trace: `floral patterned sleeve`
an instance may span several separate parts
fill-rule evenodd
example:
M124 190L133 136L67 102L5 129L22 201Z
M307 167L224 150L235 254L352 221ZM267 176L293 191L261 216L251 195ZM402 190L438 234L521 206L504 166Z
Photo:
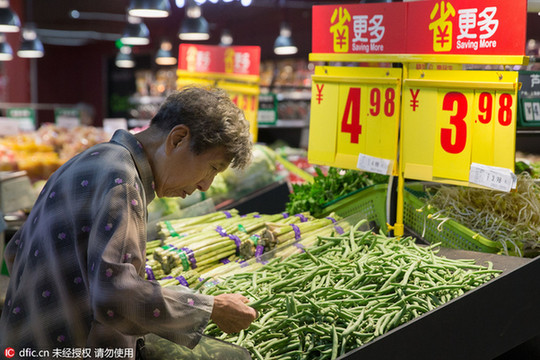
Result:
M101 327L105 332L107 327L111 327L126 335L137 335L153 333L177 343L192 348L197 344L209 320L213 304L213 297L163 288L157 282L144 280L146 229L144 225L146 218L140 193L131 185L122 184L110 189L105 203L110 205L106 208L102 208L95 219L89 241L88 258L88 276L92 297L91 301L96 323L90 335L99 338L108 334L102 334Z

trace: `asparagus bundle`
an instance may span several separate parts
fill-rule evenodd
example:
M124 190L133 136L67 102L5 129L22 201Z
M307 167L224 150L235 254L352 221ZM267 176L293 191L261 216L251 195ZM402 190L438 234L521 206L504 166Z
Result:
M316 231L335 222L340 219L336 214L330 214L333 215L326 218L309 220L303 221L299 223L284 224L276 223L271 223L267 224L267 228L262 234L261 239L266 250L270 250L281 244L288 243L292 241L299 240L311 232Z
M214 222L238 216L238 212L235 208L227 211L220 211L198 216L168 221L163 221L158 223L158 232L162 237L164 239L174 236L180 236L180 234L190 234L196 232Z
M263 231L268 221L278 222L287 218L287 214L262 215L255 213L239 216L237 212L231 210L225 214L220 212L199 217L195 220L191 219L180 219L176 221L163 222L158 224L160 227L159 232L164 238L164 245L151 250L153 258L159 262L166 274L179 266L185 271L199 267L218 263L220 259L226 258L232 255L238 255L245 259L255 256L258 237L257 231Z
M162 238L147 243L147 279L158 280L162 286L181 285L192 287L200 283L201 279L213 278L214 274L226 273L233 269L238 270L247 265L247 260L255 256L260 262L262 253L281 246L286 246L305 238L307 247L308 240L315 241L318 231L336 221L334 218L316 219L306 213L290 216L286 213L278 214L264 214L252 213L240 216L237 211L232 210L226 213L218 212L193 218L173 220L157 224ZM319 232L323 236L328 236L333 230ZM298 247L305 246L299 242Z

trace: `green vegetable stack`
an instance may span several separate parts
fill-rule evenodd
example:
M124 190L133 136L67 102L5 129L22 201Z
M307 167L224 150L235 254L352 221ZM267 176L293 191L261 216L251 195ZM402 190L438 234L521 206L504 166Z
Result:
M230 262L244 261L254 257L260 258L262 254L275 248L285 246L316 233L321 229L340 219L336 218L315 219L307 213L290 216L286 213L268 215L255 213L240 216L235 209L228 211L222 211L196 217L167 221L158 223L159 233L163 239L147 242L147 279L157 280L164 286L181 284L187 286L198 284L200 280L208 278L208 271L213 276L218 273L222 275L224 272L212 271Z
M388 176L352 170L343 170L331 167L325 177L320 168L315 167L317 174L313 182L301 185L293 184L293 191L289 196L289 201L286 205L286 212L293 213L308 212L316 216L321 213L325 205L329 202L343 196L348 195L358 190L371 185L379 183L386 183L388 180Z
M249 296L254 300L249 304L259 310L260 316L249 328L235 335L224 335L213 323L207 327L208 334L241 345L250 351L254 359L333 359L368 342L394 328L455 298L498 275L499 271L488 267L476 265L473 260L449 260L435 255L434 246L426 248L417 246L411 238L396 239L358 230L364 222L359 222L349 232L337 237L322 237L316 245L308 248L303 253L292 255L284 260L277 259L254 272L237 274L214 286L204 288L205 293L212 294L239 292Z

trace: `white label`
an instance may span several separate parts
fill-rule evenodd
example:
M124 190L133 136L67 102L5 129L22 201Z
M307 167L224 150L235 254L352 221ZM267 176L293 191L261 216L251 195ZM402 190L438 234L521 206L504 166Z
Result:
M474 163L472 163L470 169L469 182L487 187L496 190L508 192L512 189L515 189L517 185L517 176L510 170L505 168L490 166Z
M275 111L271 110L270 111L266 110L260 110L259 108L257 116L257 121L260 123L272 123L272 124L276 122L276 115Z
M75 117L61 116L57 116L56 119L56 124L57 126L62 128L71 129L76 127L80 125L80 119Z
M17 120L15 119L8 118L4 117L0 117L0 135L14 135L19 133L19 125Z
M392 160L374 157L367 155L363 154L359 154L357 164L357 168L361 170L380 174L385 175L390 175L390 169L392 164Z

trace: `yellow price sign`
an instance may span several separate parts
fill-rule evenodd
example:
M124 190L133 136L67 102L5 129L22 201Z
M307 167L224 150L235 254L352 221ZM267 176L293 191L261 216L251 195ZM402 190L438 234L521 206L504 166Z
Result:
M517 99L517 72L445 71L420 71L410 71L408 79L404 80L403 113L403 154L404 174L405 178L447 182L464 185L469 184L471 173L471 165L476 164L513 170L514 166Z
M258 95L249 94L241 93L236 93L232 92L234 93L229 93L231 99L244 113L245 118L247 119L250 125L250 131L253 137L253 141L256 142L257 140L257 122L258 100Z
M376 68L322 67L316 67L313 77L308 158L310 162L329 165L344 168L357 169L386 174L396 173L400 105L401 69Z
M250 125L250 133L251 133L253 142L257 142L257 135L258 131L257 122L257 117L259 96L260 90L258 84L250 84L237 82L223 81L218 81L217 86L225 90L229 95L231 99L243 112Z

